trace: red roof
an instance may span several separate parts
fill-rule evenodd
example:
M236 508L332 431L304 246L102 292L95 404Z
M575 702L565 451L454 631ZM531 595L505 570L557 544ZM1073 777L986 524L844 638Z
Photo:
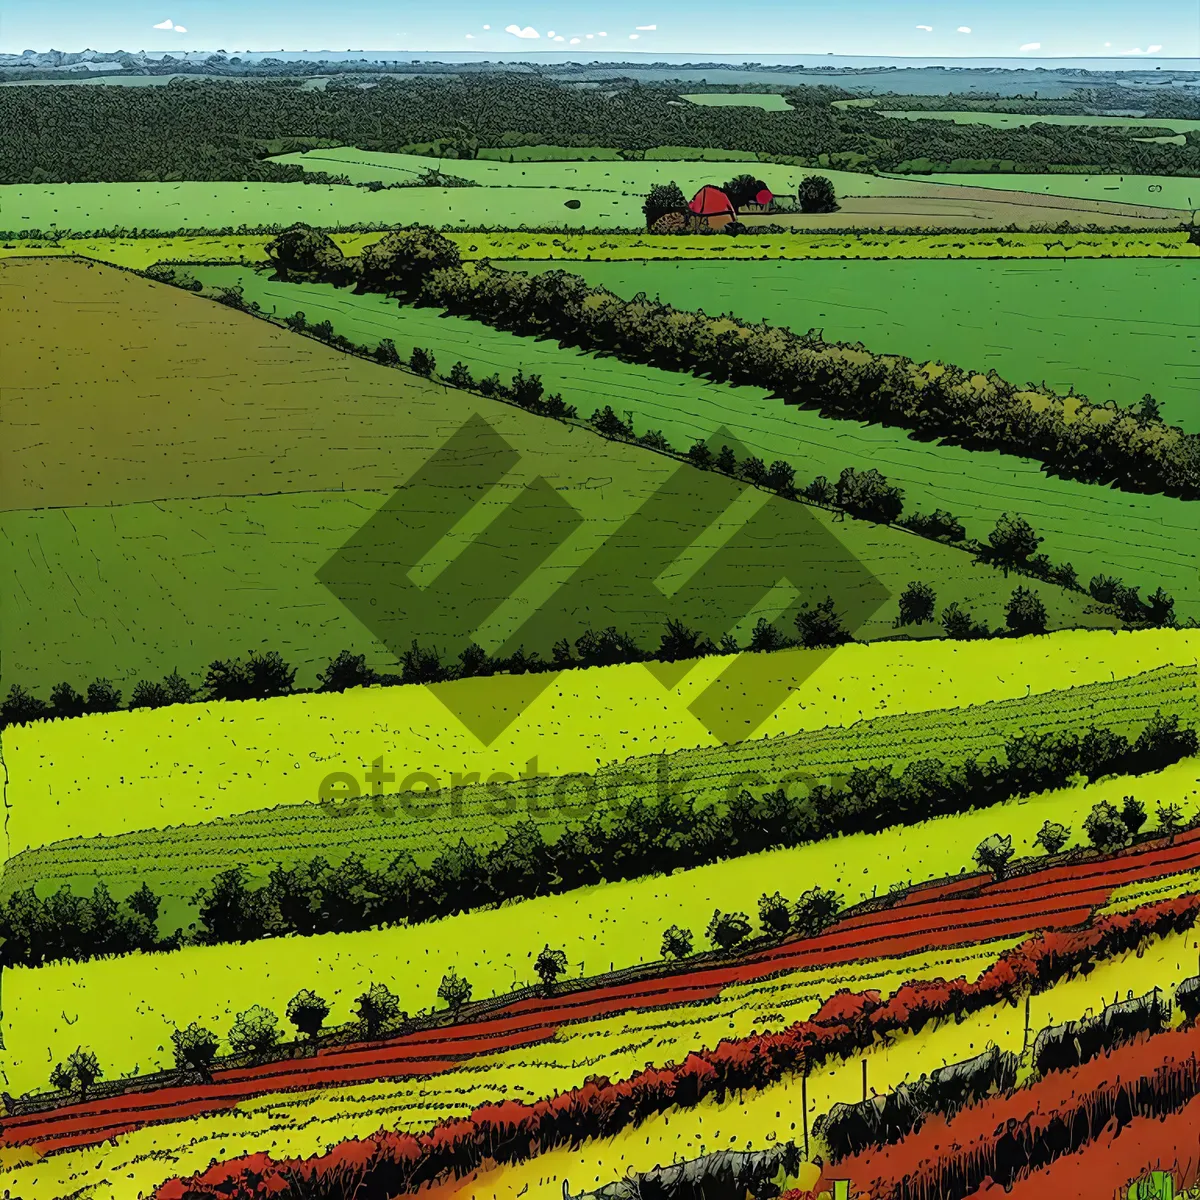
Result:
M727 213L736 215L734 207L726 194L720 189L712 185L705 185L695 196L689 205L689 210L696 215L709 216Z
M755 203L765 206L771 203L773 199L773 194L768 188L764 188L757 193L754 199Z

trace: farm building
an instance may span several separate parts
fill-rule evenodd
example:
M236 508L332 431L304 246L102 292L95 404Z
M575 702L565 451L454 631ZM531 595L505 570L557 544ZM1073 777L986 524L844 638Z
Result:
M705 185L696 194L688 206L694 225L719 229L737 219L737 212L726 193L715 185Z

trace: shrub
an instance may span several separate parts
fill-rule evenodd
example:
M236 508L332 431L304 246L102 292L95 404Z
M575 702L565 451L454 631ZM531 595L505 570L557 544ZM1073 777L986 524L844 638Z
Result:
M10 688L8 695L0 706L0 728L14 724L24 724L30 721L43 719L51 714L47 703L14 683Z
M687 208L687 199L675 181L669 183L657 185L652 188L643 204L643 210L647 229L657 232L656 225L665 216L679 214L682 222L687 220L681 216Z
M931 621L935 615L936 597L935 590L929 584L919 581L912 581L906 587L899 598L899 614L896 625L903 626L925 623Z
M457 361L451 368L448 377L448 381L453 387L468 391L475 389L475 381L469 368L462 361Z
M1024 566L1043 539L1038 536L1027 520L1021 516L1010 517L1008 513L1003 513L988 536L989 556L994 561L1008 567Z
M835 610L833 597L828 597L811 608L806 602L796 617L795 622L799 635L801 645L807 648L834 647L852 641L851 636L844 628L840 617Z
M237 660L213 661L205 677L204 690L208 699L225 700L260 699L291 694L296 670L288 666L276 651L261 653L250 653L245 664Z
M80 1047L71 1053L65 1062L57 1064L53 1069L50 1076L51 1085L59 1091L69 1092L77 1091L81 1102L87 1099L87 1094L93 1083L103 1075L103 1071L99 1064L97 1057L92 1051Z
M121 705L122 693L107 679L98 679L88 685L85 706L87 713L105 713L117 711Z
M1009 861L1014 853L1011 836L992 834L983 840L977 847L974 853L974 859L981 869L992 872L997 879L1003 877Z
M874 469L863 472L847 467L841 474L836 489L836 501L838 506L855 516L878 523L892 523L900 517L903 507L903 492L898 488L891 486L883 475Z
M1131 795L1123 797L1123 803L1120 813L1120 818L1131 837L1136 836L1147 820L1145 808L1141 801Z
M738 946L750 936L751 928L749 920L745 914L739 912L723 913L717 909L706 930L706 935L713 947L726 951Z
M693 944L693 936L690 930L684 929L677 925L672 925L664 932L660 954L664 958L672 957L678 959L682 959L692 954Z
M765 931L776 936L782 936L789 932L791 925L791 915L786 902L779 891L769 895L765 893L760 897L758 907L760 924Z
M1184 826L1182 810L1177 805L1170 803L1164 804L1160 803L1157 808L1158 830L1163 836L1175 836Z
M1084 829L1088 838L1097 850L1105 852L1121 848L1125 845L1128 837L1128 830L1117 809L1108 801L1102 801L1093 806L1084 822Z
M560 949L551 949L547 944L535 960L534 969L547 993L551 990L558 977L565 973L567 969L567 960L565 952Z
M966 532L961 522L949 512L937 508L932 514L914 513L899 519L898 524L924 537L955 543L965 540Z
M1031 590L1023 587L1018 587L1014 591L1006 606L1005 612L1006 624L1011 633L1018 636L1041 634L1046 632L1047 616L1045 606L1037 594Z
M384 985L379 983L372 983L368 990L357 997L354 1012L363 1027L368 1038L374 1038L389 1024L395 1021L400 1015L399 999Z
M714 457L710 449L704 441L696 441L689 449L687 453L688 460L695 466L701 469L706 469L712 465Z
M956 640L975 640L990 637L990 631L985 622L976 622L972 614L961 609L957 602L953 602L942 612L941 623L944 631L949 638Z
M838 207L834 185L826 176L810 175L802 179L798 189L798 201L801 211L808 213L821 213L835 211Z
M279 1038L278 1019L274 1013L262 1006L256 1005L238 1014L228 1036L229 1044L235 1053L261 1053L274 1047Z
M373 353L373 357L380 363L387 366L398 366L401 360L399 353L392 339L386 338L379 342Z
M1054 855L1060 852L1069 839L1070 833L1069 828L1061 824L1047 819L1040 828L1035 841L1039 845L1050 855Z
M589 423L603 436L616 439L632 440L634 436L632 426L624 422L616 415L611 406L606 405L603 410L596 410L589 419Z
M818 888L813 888L801 894L793 908L792 917L792 929L806 938L816 936L834 923L842 907L841 897L835 891Z
M433 375L436 369L436 360L433 354L421 347L414 347L410 356L409 365L413 372L427 378Z
M809 501L823 506L832 507L837 501L837 490L825 476L818 476L802 490L803 497Z
M186 1029L176 1029L171 1034L176 1064L179 1069L194 1069L207 1079L219 1045L217 1035L193 1021Z
M748 648L752 651L770 652L788 646L791 642L775 625L763 618L759 618L751 634Z
M286 1011L287 1018L296 1028L299 1033L304 1035L312 1041L316 1040L330 1011L328 1002L311 989L302 989L289 1001Z
M324 692L341 692L353 687L368 686L379 681L378 673L366 665L365 655L354 655L348 650L341 650L318 676L318 690Z
M348 282L351 277L350 267L343 253L328 234L302 223L297 223L280 233L266 245L267 256L281 279L300 278L335 283Z
M795 470L792 465L782 460L775 460L768 468L763 481L768 488L789 497L793 492L794 486Z
M82 715L85 710L85 699L68 682L62 682L52 689L50 695L50 715L56 718L63 719Z
M469 1001L472 993L472 985L468 980L458 975L456 969L451 969L442 979L437 993L451 1011L456 1012Z
M363 289L403 295L415 294L427 278L435 271L460 267L461 258L457 246L432 228L416 227L411 229L393 232L363 250L360 261L359 274L360 285Z

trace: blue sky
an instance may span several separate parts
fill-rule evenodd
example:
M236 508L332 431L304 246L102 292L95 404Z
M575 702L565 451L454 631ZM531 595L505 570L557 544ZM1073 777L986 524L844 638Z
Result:
M31 49L226 50L382 49L507 51L590 50L611 53L824 53L930 57L1187 57L1200 55L1200 21L1195 0L1154 0L1153 4L1111 0L1007 0L845 0L815 3L798 0L598 0L588 5L527 0L446 0L442 3L372 0L257 0L64 0L9 4L0 31L0 49L9 52Z

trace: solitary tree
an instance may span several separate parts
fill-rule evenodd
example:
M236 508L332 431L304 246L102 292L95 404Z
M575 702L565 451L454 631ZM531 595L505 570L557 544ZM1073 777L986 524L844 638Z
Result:
M1006 567L1018 567L1024 565L1035 552L1042 539L1025 518L1019 515L1012 517L1005 511L988 537L990 557Z
M176 1029L171 1033L176 1064L180 1069L194 1069L206 1080L210 1077L210 1069L218 1048L219 1042L216 1034L193 1021L186 1029Z
M547 993L552 989L558 977L565 973L567 969L567 958L565 952L560 949L551 949L547 944L539 954L534 965L534 969Z
M1106 801L1102 801L1093 806L1084 822L1084 830L1094 847L1103 852L1114 850L1124 846L1128 837L1128 830L1115 806Z
M1035 592L1025 587L1017 587L1006 605L1005 614L1006 624L1010 632L1019 636L1042 634L1046 632L1047 616L1044 604Z
M1008 863L1014 853L1011 836L991 834L979 844L974 853L974 859L981 869L991 871L998 880L1004 875Z
M933 619L936 606L936 593L932 586L922 581L912 581L906 587L899 598L899 615L897 621L898 626L926 623Z
M673 924L664 931L661 949L662 958L672 957L678 959L682 959L692 954L693 944L693 936L690 930L685 929Z
M413 348L410 356L409 365L414 372L427 378L432 376L436 368L436 360L434 355L420 346Z
M330 1010L328 1002L310 989L302 989L289 1001L286 1011L287 1018L296 1028L299 1033L304 1035L311 1041L316 1041Z
M1173 837L1183 828L1183 815L1180 807L1171 803L1160 803L1157 807L1157 827L1162 836Z
M271 1048L277 1043L279 1036L277 1015L260 1005L256 1005L238 1014L228 1036L229 1044L235 1053L261 1053Z
M384 984L374 983L356 999L355 1013L364 1028L368 1039L377 1036L384 1026L393 1021L400 1015L399 1000Z
M58 1090L68 1092L77 1091L81 1102L85 1099L93 1083L104 1074L95 1054L91 1050L80 1047L71 1053L65 1062L57 1064L51 1072L50 1081L52 1086Z
M812 213L832 212L838 208L834 186L827 177L815 175L803 177L798 190L798 200L802 211Z
M751 932L751 924L746 914L739 912L722 913L718 908L715 912L706 930L706 935L713 946L723 950L730 950L746 940Z
M1040 829L1034 842L1039 845L1050 855L1054 855L1060 852L1071 836L1069 828L1059 823L1046 819Z
M787 933L791 926L791 916L788 905L779 891L769 895L764 893L760 898L758 906L760 923L764 930L772 934L781 936Z
M418 291L427 276L435 270L458 267L461 262L459 251L452 241L431 228L419 227L393 232L364 249L360 259L359 282L362 291L380 291L408 296Z
M438 995L452 1012L457 1013L462 1006L469 1001L472 993L472 985L468 980L458 975L456 970L452 968L442 979L438 989Z

